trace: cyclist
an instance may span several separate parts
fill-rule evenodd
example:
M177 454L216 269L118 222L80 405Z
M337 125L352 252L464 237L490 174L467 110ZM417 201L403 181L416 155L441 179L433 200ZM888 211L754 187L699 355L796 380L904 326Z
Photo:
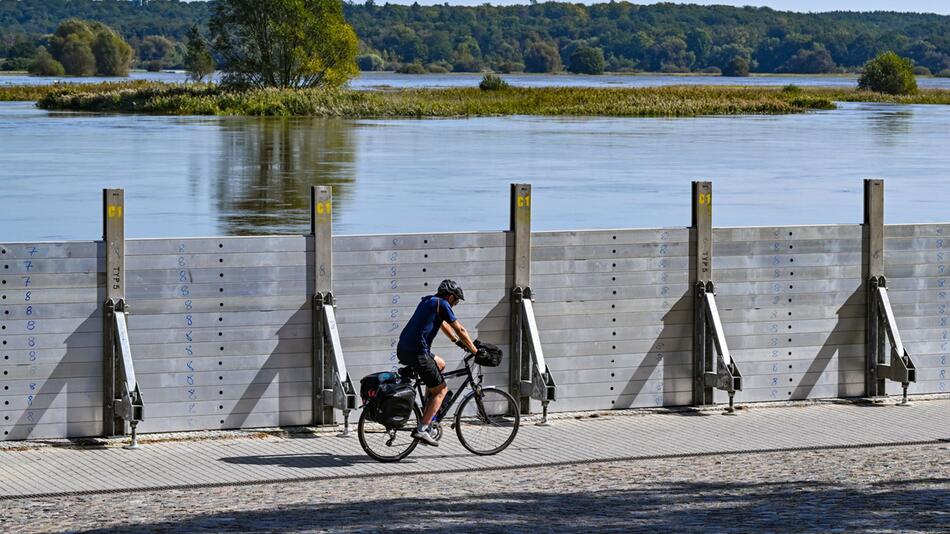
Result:
M400 363L413 369L426 385L427 391L427 401L422 419L411 435L428 445L438 446L438 442L431 436L429 426L446 396L447 389L442 373L445 367L445 361L431 352L432 342L440 329L458 346L473 353L477 351L467 331L456 317L452 309L456 304L464 299L463 289L454 280L444 280L440 285L435 295L423 297L412 316L401 333L397 347L397 357Z

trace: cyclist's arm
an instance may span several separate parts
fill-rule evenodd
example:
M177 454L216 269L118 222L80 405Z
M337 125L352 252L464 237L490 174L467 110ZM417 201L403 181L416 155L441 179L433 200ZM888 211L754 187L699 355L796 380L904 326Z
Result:
M468 332L459 320L457 320L451 323L443 323L443 329L450 338L454 340L457 339L462 341L467 349L468 350L473 353L477 352L477 348L475 347L471 338Z

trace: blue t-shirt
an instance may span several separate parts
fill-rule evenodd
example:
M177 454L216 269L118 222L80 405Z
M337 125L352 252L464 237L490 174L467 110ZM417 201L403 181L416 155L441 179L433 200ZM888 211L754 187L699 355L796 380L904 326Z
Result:
M443 321L451 323L457 320L451 307L447 301L439 297L433 296L427 296L422 298L414 313L401 333L397 349L400 352L419 354L424 353L429 353L432 342L438 333Z

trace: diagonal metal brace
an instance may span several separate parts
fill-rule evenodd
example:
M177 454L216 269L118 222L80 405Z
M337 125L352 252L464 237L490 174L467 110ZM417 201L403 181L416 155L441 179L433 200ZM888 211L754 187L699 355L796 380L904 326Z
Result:
M523 334L524 345L530 358L530 381L522 383L522 393L542 402L543 415L541 424L547 424L547 415L548 403L556 400L556 384L552 374L546 364L536 319L533 309L532 294L530 287L515 287L513 294L517 308L517 312L521 315L520 322Z
M333 296L329 293L323 294L317 293L314 298L314 310L322 324L323 345L331 352L328 359L332 364L330 387L323 390L323 405L342 410L344 417L344 436L349 434L348 420L349 412L357 408L356 394L352 381L347 372L341 340L335 315Z
M144 419L144 404L135 374L127 323L128 307L123 299L114 300L110 299L105 306L105 311L111 318L108 324L113 331L115 343L113 348L118 356L115 360L119 366L116 372L118 398L114 399L114 413L130 424L131 432L131 444L128 448L137 448L136 435L136 425Z
M729 411L734 412L734 392L742 390L742 377L729 351L722 324L714 292L713 282L701 283L697 284L697 305L701 307L702 324L700 328L707 339L711 339L712 343L703 343L704 350L715 349L716 357L716 364L714 370L707 369L703 374L703 386L726 391L729 396ZM702 361L711 361L710 354L705 354Z
M886 286L886 280L883 276L873 277L869 280L869 288L871 292L871 301L872 312L870 320L875 323L872 330L878 332L878 339L871 343L872 355L871 361L878 380L892 380L901 384L903 389L902 403L907 403L907 392L909 383L916 382L916 368L910 356L904 347L890 302ZM884 355L882 330L891 346L889 362L883 362Z

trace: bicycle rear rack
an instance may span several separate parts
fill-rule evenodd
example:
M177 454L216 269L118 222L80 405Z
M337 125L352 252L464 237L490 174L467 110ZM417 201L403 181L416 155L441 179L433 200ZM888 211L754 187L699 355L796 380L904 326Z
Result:
M111 337L114 341L114 346L110 348L119 356L113 360L119 365L115 376L119 379L118 398L113 399L114 411L116 416L129 423L131 431L131 443L125 448L138 449L136 430L137 424L144 419L144 405L141 393L138 386L133 363L127 324L128 307L123 299L114 300L110 298L105 305L105 312L110 319L107 323L108 328L112 330Z
M357 399L355 389L347 371L333 304L333 297L331 293L323 294L318 293L314 299L314 304L318 334L323 342L316 343L324 349L324 356L328 350L332 353L330 358L323 357L323 361L332 363L329 387L324 383L322 399L323 406L336 408L343 412L344 424L343 436L349 436L349 413L357 408Z
M876 390L882 394L885 390L883 382L888 379L898 382L902 385L903 392L901 404L906 406L909 383L916 382L916 368L911 358L904 347L890 303L886 286L885 276L878 276L869 278L868 285L869 289L868 340L868 363L871 373L881 384ZM885 361L885 338L890 341L891 347L889 362Z
M530 367L530 381L522 381L521 393L542 402L542 420L538 425L548 425L547 416L549 402L556 400L556 384L545 360L531 298L531 289L527 287L516 287L514 291L517 313L521 316L515 319L521 324L522 344L522 352L526 349L531 358Z
M741 375L729 351L725 337L714 293L714 286L712 282L699 282L696 287L696 311L697 315L696 328L696 345L701 353L695 362L703 364L697 376L701 376L703 389L708 388L716 388L727 392L729 398L728 413L734 413L734 392L742 390L742 380ZM716 359L715 371L711 370L713 349L715 347Z

